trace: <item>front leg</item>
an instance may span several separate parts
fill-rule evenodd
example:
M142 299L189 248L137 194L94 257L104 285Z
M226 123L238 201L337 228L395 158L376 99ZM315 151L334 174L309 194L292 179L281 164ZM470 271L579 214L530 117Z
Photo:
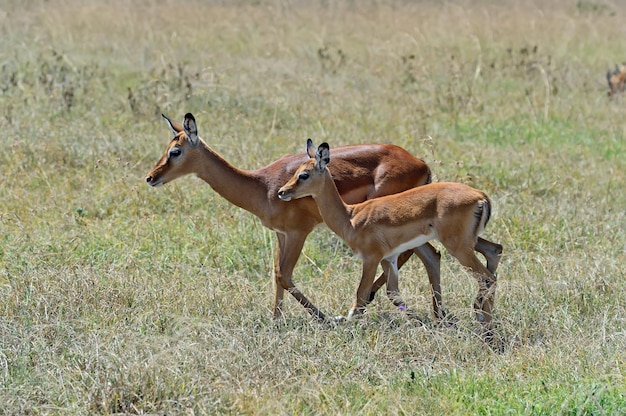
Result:
M368 304L369 298L372 288L378 265L381 259L379 258L367 257L363 259L363 267L361 279L359 286L357 290L356 299L348 315L348 320L358 315L362 315L364 313L366 305Z
M441 255L438 250L430 244L427 243L414 249L415 252L425 266L431 288L432 302L433 312L436 319L440 320L445 318L446 314L442 306L442 294L440 278L440 265Z
M419 320L416 313L407 307L399 292L398 258L395 257L382 260L381 264L387 277L387 296L396 307L411 317Z
M374 281L370 295L367 303L369 304L374 300L376 293L381 287L387 283L387 276L384 270L383 273ZM397 258L398 269L402 267L409 259L413 254L413 250L407 250L399 255L398 260Z
M292 278L294 268L300 255L306 238L309 233L297 233L283 234L277 233L279 240L279 259L278 266L275 270L276 289L275 290L275 316L281 316L280 306L282 305L282 294L285 289L304 307L306 311L319 321L325 322L328 321L326 315L313 304L294 284Z
M407 308L404 302L401 298L399 291L399 281L398 272L397 255L395 258L382 259L381 265L387 278L387 295L394 305L403 310Z
M282 280L282 272L281 265L285 242L285 238L283 234L276 232L277 239L276 250L274 261L274 285L275 291L273 309L273 318L276 319L282 318L283 315L282 308L284 296L284 290L281 282Z

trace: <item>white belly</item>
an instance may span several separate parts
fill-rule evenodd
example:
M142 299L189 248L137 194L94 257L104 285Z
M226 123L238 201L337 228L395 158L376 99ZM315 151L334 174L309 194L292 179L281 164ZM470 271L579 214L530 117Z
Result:
M389 252L385 254L384 258L386 259L396 257L403 252L420 246L431 240L436 238L435 232L433 231L428 234L421 235L394 248Z

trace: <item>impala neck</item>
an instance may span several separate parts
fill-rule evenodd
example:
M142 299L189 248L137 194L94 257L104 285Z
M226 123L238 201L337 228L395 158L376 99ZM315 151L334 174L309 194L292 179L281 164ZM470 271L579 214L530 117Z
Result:
M236 168L214 151L205 143L201 141L201 146L202 158L195 173L219 194L233 204L250 212L260 217L263 217L262 212L264 212L261 202L267 200L267 185L257 176L250 172Z
M351 217L352 207L344 202L341 197L330 173L327 168L323 178L323 184L321 189L314 197L321 215L324 221L330 229L345 240L349 229L351 229Z

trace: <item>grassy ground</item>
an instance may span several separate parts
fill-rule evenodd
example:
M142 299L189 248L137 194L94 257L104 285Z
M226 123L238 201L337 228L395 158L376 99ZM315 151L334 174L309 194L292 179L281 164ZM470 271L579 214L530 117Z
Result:
M0 7L0 126L3 132L0 166L0 414L614 414L626 412L626 236L626 128L623 97L607 98L604 73L626 57L623 48L625 7L599 0L540 2L421 1L417 2L236 2L168 1L108 2L61 0L53 2L6 0ZM285 322L271 321L273 235L250 214L230 206L198 178L185 178L156 190L145 185L144 176L160 156L171 135L159 113L179 119L193 111L203 139L237 167L258 168L286 153L303 152L306 136L333 145L391 141L426 159L438 180L459 180L489 192L496 210L484 236L505 246L500 268L495 321L506 351L496 355L476 337L471 305L477 287L470 276L444 253L442 264L444 303L459 320L457 328L417 325L394 310L383 297L374 302L366 319L331 329L314 323L293 299L287 299ZM322 227L310 237L296 271L296 284L326 312L346 313L356 288L360 265L336 237ZM400 272L404 298L430 320L427 281L422 265L412 261Z

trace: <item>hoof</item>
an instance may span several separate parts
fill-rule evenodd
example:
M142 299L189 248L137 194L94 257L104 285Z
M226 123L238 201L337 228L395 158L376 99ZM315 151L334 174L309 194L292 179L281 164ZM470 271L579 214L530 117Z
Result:
M368 298L368 304L372 302L374 301L372 300L374 300L376 296L376 292L371 292Z
M491 328L485 328L482 334L482 338L486 345L495 353L501 354L505 352L505 345L504 338Z
M458 329L458 325L456 320L444 319L437 321L437 326L441 328Z
M365 309L353 309L349 311L349 312L346 319L349 320L357 319L363 317L364 313L365 313Z
M407 308L401 309L399 307L399 311L400 310L406 314L406 316L421 325L425 325L425 322L419 317L417 313L412 310Z
M446 315L446 316L438 320L438 325L443 328L449 328L458 329L458 325L459 319L454 315Z

